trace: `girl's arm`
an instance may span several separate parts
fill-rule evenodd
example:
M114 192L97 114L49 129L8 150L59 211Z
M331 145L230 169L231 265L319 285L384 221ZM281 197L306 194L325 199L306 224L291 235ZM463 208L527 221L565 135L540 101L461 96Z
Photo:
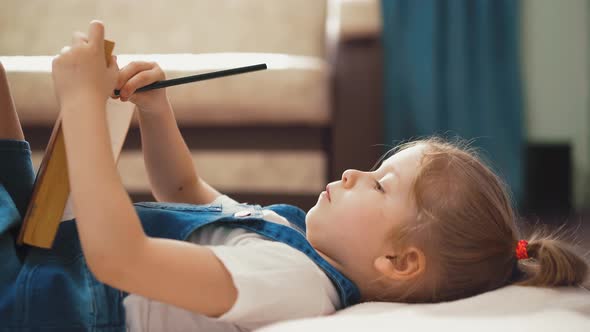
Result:
M70 185L81 243L88 266L98 279L114 287L206 315L217 316L229 310L235 301L237 292L228 271L210 250L205 247L179 241L146 237L139 219L118 175L109 140L105 111L106 99L115 87L118 70L115 63L106 68L103 52L104 28L100 22L92 21L88 41L80 35L75 35L72 47L53 60L53 81L60 104L66 148Z
M197 204L204 204L212 202L221 194L198 176L191 154L179 130L171 105L166 97L166 105L161 108L159 112L145 112L138 109L143 155L146 168L154 197L159 201L178 202Z
M165 74L157 64L153 62L136 61L130 63L121 70L118 78L117 87L120 91L120 97L122 101L129 101L135 104L138 111L144 160L154 197L159 201L182 202L197 204L210 203L221 194L198 176L191 154L180 132L165 89L159 89L138 93L134 93L138 88L160 80L165 80Z

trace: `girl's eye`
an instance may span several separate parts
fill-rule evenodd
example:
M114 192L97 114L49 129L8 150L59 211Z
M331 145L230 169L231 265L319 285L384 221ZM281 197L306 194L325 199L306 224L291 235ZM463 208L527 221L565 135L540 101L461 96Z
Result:
M381 184L377 181L375 181L375 189L377 189L379 191L384 192L384 189Z

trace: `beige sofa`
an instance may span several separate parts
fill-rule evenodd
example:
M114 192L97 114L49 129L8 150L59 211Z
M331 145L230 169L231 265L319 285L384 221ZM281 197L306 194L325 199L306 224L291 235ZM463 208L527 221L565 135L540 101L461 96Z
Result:
M77 1L5 0L0 15L0 60L7 70L16 105L26 136L34 150L34 163L38 165L58 112L52 86L50 71L52 55L69 43L74 30L86 30L90 19L102 19L106 27L106 37L116 42L115 52L121 67L133 60L157 61L170 78L257 63L267 63L269 70L170 88L169 93L178 121L201 175L214 186L240 200L265 204L278 201L311 207L327 182L337 179L344 168L370 166L381 151L370 146L379 143L380 88L378 39L380 18L378 0L252 0L244 1L222 0L213 1L203 0L150 1L128 0ZM134 200L152 200L141 154L139 131L134 120L119 162L122 179ZM350 59L342 56L346 43L352 51ZM133 107L129 104L116 107Z

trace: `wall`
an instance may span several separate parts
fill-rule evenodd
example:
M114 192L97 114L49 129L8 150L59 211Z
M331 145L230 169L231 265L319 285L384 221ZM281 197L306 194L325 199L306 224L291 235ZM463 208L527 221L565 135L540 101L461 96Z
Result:
M569 0L565 1L545 0L522 0L522 50L523 79L525 83L525 117L527 137L530 142L541 143L569 142L572 146L574 171L573 176L574 201L577 208L590 207L590 146L589 69L590 63L589 44L589 16L590 2L586 0Z

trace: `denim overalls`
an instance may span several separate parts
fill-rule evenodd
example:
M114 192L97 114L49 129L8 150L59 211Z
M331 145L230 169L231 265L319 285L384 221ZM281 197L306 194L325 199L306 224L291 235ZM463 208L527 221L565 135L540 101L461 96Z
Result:
M32 331L52 328L57 331L80 330L103 331L125 331L125 314L122 302L125 293L99 282L87 268L79 241L75 220L61 222L52 250L48 250L32 247L17 247L14 242L21 220L21 215L26 207L26 191L16 189L15 180L32 186L31 173L20 179L1 173L7 171L7 163L21 163L19 167L11 167L19 173L31 172L29 143L22 141L0 140L0 330ZM318 255L305 238L305 212L296 207L284 204L273 205L263 208L272 210L284 217L291 223L292 228L263 220L261 205L223 205L219 204L197 205L178 203L145 202L134 204L147 236L184 240L194 231L206 225L214 223L247 229L274 240L285 243L303 252L324 271L336 287L343 307L358 303L361 294L355 284ZM18 200L21 206L15 205Z

